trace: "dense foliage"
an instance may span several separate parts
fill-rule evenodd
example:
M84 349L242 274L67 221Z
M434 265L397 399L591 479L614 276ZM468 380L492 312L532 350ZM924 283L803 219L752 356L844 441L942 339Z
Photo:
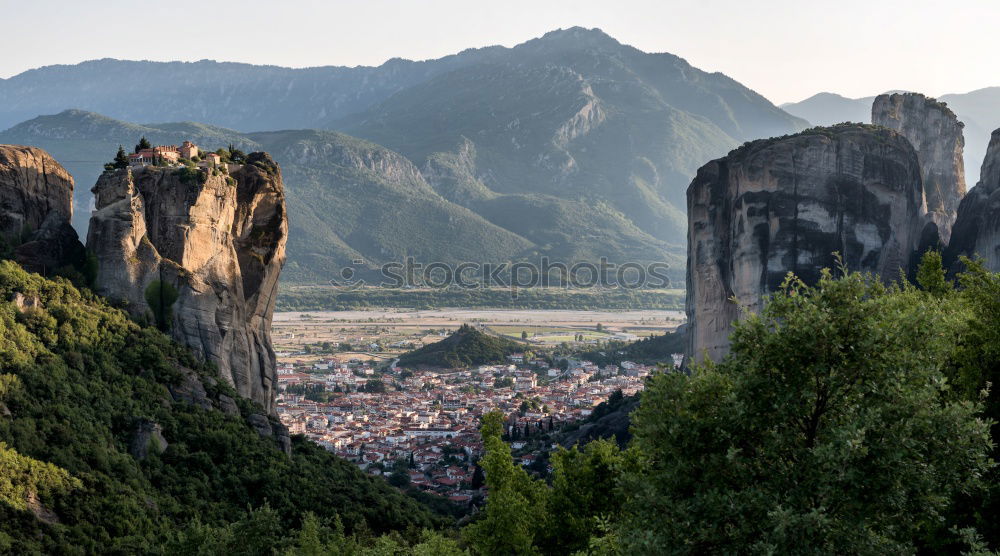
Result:
M918 283L886 286L868 275L825 272L814 287L790 277L758 315L749 315L737 325L729 357L686 373L665 370L652 376L632 417L633 438L624 449L610 439L552 452L547 480L537 479L515 462L504 440L506 423L501 413L486 414L481 431L486 452L479 462L489 494L486 505L459 533L427 529L436 520L410 500L302 439L296 439L291 459L250 430L242 418L255 409L242 401L240 418L172 400L162 385L183 382L187 368L205 372L157 330L133 325L124 315L62 281L46 281L5 262L0 268L0 294L39 295L43 310L19 310L10 302L0 308L0 550L66 552L156 551L172 554L608 554L981 552L996 544L998 481L990 434L1000 407L991 387L1000 365L1000 276L971 261L956 282L947 281L938 255L930 253L916 275ZM168 446L141 459L129 454L137 420L161 423ZM636 403L618 394L597 411L596 423ZM494 339L465 326L463 337ZM207 380L209 398L227 389Z
M414 367L421 366L443 368L463 367L504 362L507 355L524 350L524 345L505 338L489 335L468 324L463 324L459 329L441 341L426 345L416 350L401 355L397 364L402 367Z
M272 439L260 437L245 419L261 410L240 398L238 416L185 401L184 393L203 385L208 403L218 405L219 395L237 396L229 387L211 378L212 372L154 328L141 327L91 293L75 289L65 279L46 280L4 260L0 268L0 553L138 553L157 550L178 530L194 527L228 528L248 517L247 510L267 506L279 528L265 534L267 543L277 546L309 511L322 520L339 519L348 534L429 527L443 520L379 479L364 475L355 466L300 438L293 438L291 457L284 454ZM167 444L165 451L136 445L140 423L157 423ZM20 308L12 300L16 294L38 299L41 308Z
M731 354L718 364L705 364L691 373L669 372L653 375L632 418L634 438L624 452L606 440L554 453L551 484L535 481L514 465L508 448L496 437L497 417L486 418L483 431L487 454L481 461L490 491L486 513L466 530L466 539L475 553L684 554L725 553L892 553L982 551L995 545L997 481L990 430L999 407L990 387L1000 363L1000 275L989 273L972 260L956 286L946 280L937 253L926 255L917 282L886 287L872 277L846 273L836 278L827 270L813 288L790 276L759 315L749 315L736 326Z
M673 354L683 354L686 348L685 344L686 338L683 328L674 331L641 339L633 342L627 342L612 340L603 343L596 349L580 353L576 356L602 366L610 364L619 364L624 361L648 364L671 363Z
M622 535L626 546L641 551L663 548L694 553L741 551L789 553L806 546L816 551L841 553L912 552L928 530L940 535L941 519L956 496L977 487L988 468L989 424L978 416L983 408L974 400L955 398L947 379L946 368L970 323L960 305L911 288L889 288L856 274L833 280L828 271L814 289L790 277L759 316L749 316L733 333L733 354L718 365L697 369L693 377L678 374L662 375L652 382L634 416L635 449L648 461L641 474L622 480L631 497Z

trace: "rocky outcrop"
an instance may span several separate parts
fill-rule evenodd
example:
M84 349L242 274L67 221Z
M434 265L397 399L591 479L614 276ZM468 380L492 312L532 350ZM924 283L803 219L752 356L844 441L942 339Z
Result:
M97 207L91 218L87 244L97 259L96 291L123 304L135 317L153 322L206 361L213 363L239 394L260 403L268 412L272 412L276 374L270 329L279 273L284 262L287 227L284 193L280 170L267 153L252 153L245 165L220 170L161 168L120 169L102 174L93 190Z
M738 304L750 311L760 311L764 295L777 289L790 271L809 283L817 281L821 268L835 266L834 252L840 253L849 269L876 272L885 279L897 279L900 268L906 270L919 239L922 225L921 172L916 151L902 135L887 129L857 124L845 124L827 128L818 128L795 135L749 143L702 167L687 190L689 219L687 281L688 355L696 361L721 358L728 350L732 324L739 316Z
M945 256L946 263L954 271L962 270L962 265L958 260L960 256L981 256L986 267L993 272L1000 272L1000 129L993 131L982 167L979 182L965 197L960 204L950 243Z
M908 139L915 149L920 163L928 226L934 227L942 245L948 245L960 203L966 192L963 152L964 147L963 124L946 104L918 93L881 94L874 101L872 107L872 122L899 132ZM933 231L927 230L924 238L933 237Z
M169 445L162 433L162 426L155 422L145 419L139 419L136 423L133 430L129 448L129 452L136 460L145 460L152 451L158 454L163 453Z
M277 420L272 420L267 416L259 414L251 414L247 420L248 424L257 432L259 436L267 438L273 438L283 452L287 455L291 456L291 440L289 432L287 428Z
M16 310L21 313L42 308L41 299L36 295L26 295L20 292L16 292L11 296L10 300Z
M68 265L82 267L85 257L83 247L70 224L72 213L73 179L67 171L46 152L34 147L11 145L0 145L0 255L11 256L29 271L48 275Z

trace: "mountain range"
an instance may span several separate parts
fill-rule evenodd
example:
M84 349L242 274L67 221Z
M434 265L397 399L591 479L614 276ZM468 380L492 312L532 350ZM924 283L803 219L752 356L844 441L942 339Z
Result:
M964 124L965 149L964 153L966 180L970 187L976 184L989 142L992 131L1000 127L1000 87L989 87L965 93L943 95L936 98L947 104ZM807 120L814 125L825 126L843 122L871 122L871 107L876 96L850 98L828 92L822 92L799 102L782 104L781 108L794 115Z
M367 269L410 256L424 262L499 262L547 256L561 261L666 262L682 273L685 230L685 189L698 166L748 140L794 132L809 125L723 74L703 72L673 54L641 52L593 28L555 31L511 48L493 46L422 62L394 59L378 67L295 69L204 61L192 63L103 60L37 69L0 81L0 126L13 126L0 134L0 142L35 145L50 151L77 178L75 227L82 232L90 212L90 187L119 144L131 146L144 136L156 145L190 140L212 149L232 144L242 150L268 150L284 170L290 219L289 258L283 277L290 282L326 282L342 268L362 260Z

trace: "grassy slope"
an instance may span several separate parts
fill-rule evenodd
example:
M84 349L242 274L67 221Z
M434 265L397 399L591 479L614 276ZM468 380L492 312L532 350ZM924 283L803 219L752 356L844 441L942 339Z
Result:
M270 505L288 526L295 526L305 510L328 516L338 512L351 528L365 524L376 531L430 525L440 519L380 480L364 475L356 467L301 439L294 440L293 457L286 457L271 439L261 437L247 424L246 417L259 410L240 399L240 417L176 400L171 394L190 372L206 385L208 399L217 404L218 395L233 391L209 378L210 371L199 366L188 353L155 329L141 328L104 301L61 280L52 281L28 274L11 262L0 262L0 335L0 374L17 377L2 401L10 416L0 406L0 444L0 462L22 457L58 467L79 484L68 489L56 472L33 489L29 480L0 465L0 549L23 554L37 550L48 553L143 552L194 518L216 525L238 520L250 506ZM140 462L128 453L135 428L140 419L159 423L170 446ZM54 512L55 524L45 524L16 500L28 500L26 490L38 490L41 506ZM16 292L40 297L43 309L20 312L9 301Z

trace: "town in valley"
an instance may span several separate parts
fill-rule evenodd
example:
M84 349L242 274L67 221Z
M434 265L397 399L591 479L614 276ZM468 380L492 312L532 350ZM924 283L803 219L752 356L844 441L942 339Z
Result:
M610 313L587 311L403 311L383 310L316 313L276 313L273 332L278 353L278 415L292 434L302 434L368 472L386 476L395 486L412 486L466 505L482 496L482 477L474 464L483 452L478 428L483 414L497 409L507 416L507 435L521 465L537 470L545 461L536 461L548 447L530 443L532 438L587 419L595 407L613 396L630 396L642 390L645 379L658 366L628 361L602 365L571 355L553 357L551 353L577 353L606 345L607 340L627 341L671 331L682 321L677 311L645 311ZM465 321L474 322L482 330L522 340L526 348L495 364L449 369L413 369L396 366L400 353L443 339Z

